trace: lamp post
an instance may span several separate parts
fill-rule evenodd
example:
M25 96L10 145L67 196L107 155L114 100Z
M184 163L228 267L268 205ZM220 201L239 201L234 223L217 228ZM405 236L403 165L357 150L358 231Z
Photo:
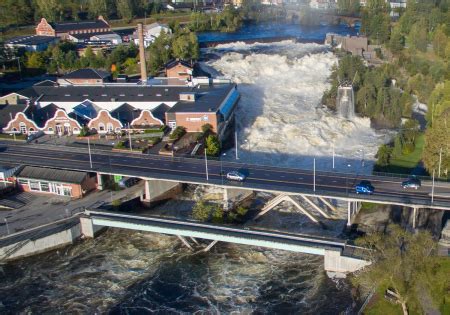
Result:
M235 131L235 157L237 161L239 159L238 154L238 144L237 131Z
M91 170L93 167L92 162L91 151L90 146L90 142L89 135L87 140L88 144L88 150L89 158L90 166Z
M431 200L432 205L434 201L434 194L435 178L435 170L433 170L432 185Z
M313 162L313 190L315 193L316 189L316 161L314 157Z
M207 181L209 181L208 169L207 158L206 149L204 150L205 162L206 178Z
M335 167L335 147L333 142L332 151L332 168L334 171Z
M7 231L8 236L10 233L9 227L8 223L7 218L4 218L5 223Z
M442 177L441 176L441 171L442 155L442 146L440 149L439 158L438 173L438 178Z
M223 164L222 157L220 158L221 168L221 172L220 172L222 184L223 186ZM223 153L222 156L226 156L226 153Z

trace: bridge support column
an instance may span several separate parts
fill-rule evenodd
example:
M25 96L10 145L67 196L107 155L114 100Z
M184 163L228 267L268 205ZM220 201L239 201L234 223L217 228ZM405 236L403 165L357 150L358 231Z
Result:
M145 180L144 196L142 201L147 202L152 202L167 199L180 192L182 188L181 183L161 180Z
M232 208L237 204L253 196L254 192L250 190L223 187L223 202L224 210L228 210Z
M254 219L255 220L257 219L269 211L282 202L285 201L291 202L294 206L314 222L317 223L319 222L310 212L306 210L295 200L290 196L286 194L281 194L279 195L278 195L268 202L266 204L261 211Z
M103 184L102 175L99 173L97 173L97 189L99 190L103 190Z
M101 231L101 230L105 228L102 226L98 226L94 225L92 220L90 217L82 216L80 218L80 227L81 233L84 237L89 238L94 238L97 233Z
M185 246L189 248L190 250L194 250L193 249L192 247L184 237L180 235L177 235L177 236Z
M204 249L203 250L204 252L208 252L218 241L219 240L215 240L213 241Z
M319 200L323 202L326 206L332 210L332 211L337 212L337 210L335 206L333 205L328 201L324 198L322 197L318 197Z
M309 204L323 216L328 219L330 218L328 214L325 212L312 201L306 196L305 195L301 195L304 200Z
M357 201L348 201L347 221L347 226L351 226L353 222L354 217L357 215L361 207L361 203Z
M413 209L413 219L412 226L414 230L416 227L417 209L418 210L415 206Z
M324 261L324 267L325 271L329 272L342 273L349 273L354 272L370 264L370 262L360 259L352 257L342 255L342 252L337 250L325 250Z

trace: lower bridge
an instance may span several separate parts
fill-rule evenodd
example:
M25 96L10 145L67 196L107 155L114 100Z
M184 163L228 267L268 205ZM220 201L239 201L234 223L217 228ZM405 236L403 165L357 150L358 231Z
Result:
M207 251L219 241L240 244L265 247L290 251L324 256L324 269L329 272L347 273L356 271L370 264L360 255L365 249L346 244L344 240L322 238L306 235L291 234L274 231L251 230L246 228L229 227L189 221L127 214L114 212L86 210L81 219L81 227L83 234L87 237L94 237L96 231L104 227L111 227L144 231L178 236L188 247L189 245L185 238L191 238L195 243L197 238L213 241L207 248Z

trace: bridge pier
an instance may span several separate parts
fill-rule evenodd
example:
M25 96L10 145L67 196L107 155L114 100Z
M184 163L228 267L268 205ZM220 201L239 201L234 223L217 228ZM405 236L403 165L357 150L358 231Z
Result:
M103 182L101 173L97 173L97 189L99 190L103 190Z
M191 250L193 250L193 248L189 243L183 236L179 235L177 235L177 236L183 244Z
M310 212L305 209L295 200L290 196L286 194L283 193L276 196L272 199L266 203L266 204L254 219L255 220L256 220L260 217L266 213L271 210L282 202L285 201L291 202L294 206L314 222L317 223L319 222L318 219L313 216Z
M358 201L348 201L347 221L347 226L351 226L353 222L354 217L357 215L361 207L361 203Z
M224 210L228 210L234 207L237 203L241 202L254 195L253 191L246 190L240 189L223 187L223 204Z
M328 219L330 219L330 216L325 212L318 206L306 196L305 195L301 195L304 200L309 204L323 216Z
M174 194L181 192L182 188L182 183L160 180L145 180L144 196L141 201L148 203L158 201L170 198Z
M325 250L324 259L324 267L325 271L330 272L345 274L354 272L370 264L370 262L361 259L343 255L342 251L334 250Z
M92 220L90 217L86 216L81 216L80 219L80 225L81 233L84 237L89 238L94 238L101 230L105 228L106 227L95 225L94 225Z

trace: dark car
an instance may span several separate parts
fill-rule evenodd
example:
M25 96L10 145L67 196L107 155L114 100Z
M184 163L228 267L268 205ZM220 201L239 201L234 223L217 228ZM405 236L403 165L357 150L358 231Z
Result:
M132 186L139 182L140 180L139 178L131 177L127 178L123 178L118 182L119 187L123 188L127 188Z
M421 187L421 181L417 178L411 178L407 180L402 182L402 184L401 184L404 189L411 188L417 189Z
M364 180L355 186L355 192L358 194L368 194L370 195L374 193L374 188L370 182L371 181Z

